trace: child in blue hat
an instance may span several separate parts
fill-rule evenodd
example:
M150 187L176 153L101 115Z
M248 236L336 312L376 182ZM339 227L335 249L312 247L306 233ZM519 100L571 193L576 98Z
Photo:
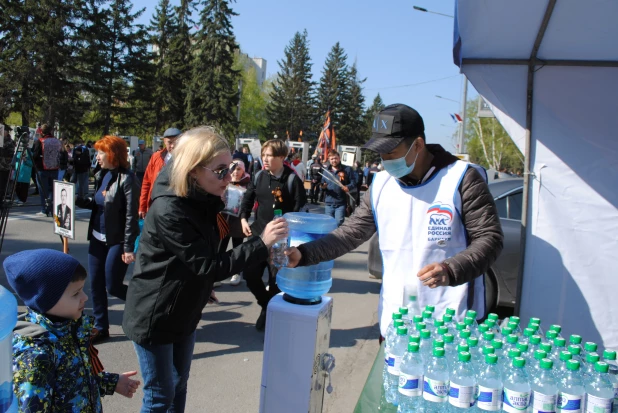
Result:
M6 258L3 265L9 283L28 308L26 313L21 315L14 330L13 347L13 388L17 400L19 412L67 412L98 413L102 411L101 396L117 393L131 398L141 383L131 378L138 373L131 371L119 375L105 372L90 341L94 318L82 314L87 297L83 290L87 272L74 257L47 248L20 252Z

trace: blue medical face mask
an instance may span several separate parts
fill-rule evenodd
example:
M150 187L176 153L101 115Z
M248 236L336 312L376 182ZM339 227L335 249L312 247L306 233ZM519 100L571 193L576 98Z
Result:
M401 178L409 174L413 171L416 161L418 157L418 152L413 163L409 166L407 165L406 158L413 146L414 142L403 157L391 160L384 160L381 156L383 166L386 171L392 176L396 178Z

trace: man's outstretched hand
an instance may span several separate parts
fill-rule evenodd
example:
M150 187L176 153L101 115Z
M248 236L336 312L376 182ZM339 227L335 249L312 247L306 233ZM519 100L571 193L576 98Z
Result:
M299 263L302 257L302 255L300 251L295 247L291 247L285 251L285 254L288 258L288 264L287 266L291 268L295 268Z
M432 263L422 268L417 275L420 281L426 286L433 289L434 288L442 286L449 286L449 279L448 274L440 263Z

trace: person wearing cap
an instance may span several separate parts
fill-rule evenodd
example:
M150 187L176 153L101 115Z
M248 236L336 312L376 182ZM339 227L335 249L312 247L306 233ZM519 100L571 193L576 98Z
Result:
M8 283L27 307L25 313L20 315L14 331L13 344L13 390L18 412L102 412L101 397L118 393L130 399L137 390L141 382L131 378L137 371L115 374L105 371L92 344L93 317L82 314L88 297L83 293L87 271L74 257L51 249L24 250L7 257L3 264Z
M133 151L133 162L132 168L140 183L143 181L146 170L147 167L153 154L152 149L145 147L145 140L138 140L138 149Z
M0 148L0 202L4 196L9 179L10 170L12 165L11 165L16 146L15 142L11 138L9 132L13 130L6 124L4 125L3 140L4 138L3 144Z
M405 296L417 295L420 305L436 305L436 313L443 313L448 306L457 309L457 320L462 319L466 310L475 308L479 319L485 315L484 274L495 261L503 248L503 234L495 205L481 168L458 159L438 145L426 143L423 119L417 111L403 104L386 106L374 119L372 137L364 147L380 154L384 171L376 173L372 183L355 212L341 227L321 239L300 245L287 251L290 267L310 265L334 259L356 248L368 240L377 230L383 263L383 278L378 311L379 315L381 335L385 336L391 314L404 304Z
M152 201L151 196L155 181L160 171L171 159L174 147L183 131L173 127L165 131L163 136L164 148L158 151L151 157L144 174L143 177L140 196L139 209L139 218L144 219Z

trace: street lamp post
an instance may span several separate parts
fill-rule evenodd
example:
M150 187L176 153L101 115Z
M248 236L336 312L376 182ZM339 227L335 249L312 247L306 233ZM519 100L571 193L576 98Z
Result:
M454 18L454 16L441 13L428 10L424 8L417 6L413 6L414 9L418 11L424 12L432 14L440 15L445 17Z

